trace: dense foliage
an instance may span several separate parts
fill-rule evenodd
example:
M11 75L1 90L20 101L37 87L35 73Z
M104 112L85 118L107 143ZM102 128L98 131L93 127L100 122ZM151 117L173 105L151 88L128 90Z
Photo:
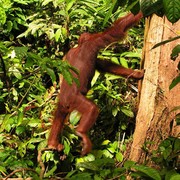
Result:
M93 140L94 148L93 153L83 158L78 156L80 148L78 139L71 128L76 125L79 119L79 113L73 112L70 116L70 122L65 128L61 140L64 145L64 150L61 154L46 149L48 135L57 98L56 97L59 90L59 74L63 75L69 83L76 81L68 70L71 69L76 70L68 64L62 60L65 53L72 47L77 44L77 40L80 34L85 31L94 32L102 31L119 17L125 14L125 9L132 9L136 12L139 7L138 1L126 1L123 2L107 0L39 0L2 0L0 3L0 125L0 177L33 177L34 179L55 177L65 177L71 179L104 179L118 177L123 180L130 171L133 177L149 177L153 179L160 179L166 175L165 171L160 173L156 170L127 161L121 168L124 157L123 153L132 134L134 126L134 118L136 110L136 95L137 91L136 82L119 77L106 74L102 74L96 73L92 82L92 87L87 96L95 101L99 106L101 110L99 120L89 134ZM139 68L143 38L143 21L138 26L129 31L127 38L122 42L112 45L99 53L99 57L113 61L126 67ZM168 152L162 149L167 147L167 143L161 145L159 151L155 153L154 158L159 152L162 156L160 163L163 170L166 169L166 162L171 172L168 176L177 176L176 171L172 169L178 164L172 164L173 158L177 157L179 140L173 139L168 139ZM173 22L178 18L175 15Z

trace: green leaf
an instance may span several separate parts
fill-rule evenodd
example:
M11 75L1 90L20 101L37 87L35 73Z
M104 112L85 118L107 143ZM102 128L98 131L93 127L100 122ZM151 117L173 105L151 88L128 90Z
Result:
M130 117L134 117L134 113L130 110L125 107L122 107L121 110L126 116Z
M178 138L176 138L174 144L174 151L179 151L180 147L180 139Z
M178 176L176 175L180 176L177 172L173 169L173 170L168 171L165 176L165 180L172 180L174 176ZM180 177L179 178L176 180L180 179ZM175 180L175 179L174 178L174 180Z
M46 173L45 173L44 177L48 177L54 174L54 173L57 168L57 166L55 165Z
M119 152L115 154L117 155L115 156L117 161L120 162L124 161L123 160L123 154Z
M26 56L27 56L28 47L15 47L14 49L17 57L20 59L21 59Z
M54 0L43 0L42 5L43 6L45 6L49 3L53 1Z
M5 11L1 6L0 9L0 26L4 25L6 21L6 15Z
M61 34L61 29L57 29L57 31L55 33L54 38L55 36L55 41L58 42L60 38Z
M37 127L39 124L39 119L33 119L35 118L31 119L28 123L28 126L33 127Z
M16 2L20 4L27 5L28 3L28 1L26 0L14 0L14 2Z
M69 65L67 61L63 61L63 62L60 67L60 70L63 76L69 85L70 85L74 82L73 81L78 85L79 85L79 81L78 78L74 77L75 76L71 73L73 72L77 74L78 74L78 70L75 68Z
M12 70L14 75L17 79L21 79L22 77L21 73L20 72L17 68L13 67Z
M10 9L11 8L13 3L12 2L11 0L1 0L0 2L0 6L1 6L5 9Z
M180 1L178 0L163 0L163 2L165 13L169 21L173 23L177 22L180 18Z
M14 88L12 88L12 93L14 97L13 98L16 102L18 99L18 91Z
M3 120L3 122L0 127L0 132L3 132L5 130L9 132L13 127L14 123L15 120L11 117L12 115L11 114L7 114Z
M46 67L46 71L47 73L50 77L53 83L54 82L56 81L56 76L54 70L50 68Z
M79 121L81 117L81 113L79 113L79 112L75 110L71 112L70 115L69 119L71 124L73 125L77 125L77 124Z
M114 163L115 163L114 159L110 158L104 158L102 159L97 159L93 161L92 160L90 161L89 159L89 162L84 162L86 163L84 164L89 163L87 166L87 169L91 169L94 170L92 169L96 170L94 169L101 170L105 168L110 168L114 167ZM93 167L93 169L89 166L92 165ZM83 161L82 165L84 163Z
M25 63L25 67L28 68L29 68L34 65L35 61L34 63L34 59L27 57L27 59Z
M162 156L163 154L163 158L166 160L169 156L170 158L170 156L172 152L172 147L170 147L172 146L168 147L164 150Z
M0 51L3 51L1 52L6 53L8 50L2 41L1 43L0 41Z
M68 155L70 151L71 147L69 143L66 142L68 141L64 141L63 144L64 144L64 148L63 152Z
M26 143L31 144L38 143L44 140L43 138L39 138L35 137L37 138L32 138Z
M110 152L106 149L103 150L103 155L108 158L113 158L113 156L111 152Z
M70 171L69 171L65 177L65 179L71 179L69 178L73 175L74 177L74 174L78 171L76 170L72 170Z
M115 153L116 149L113 147L108 147L107 149L111 154Z
M117 0L114 0L113 3L110 1L109 2L110 8L108 12L106 14L105 19L104 17L103 28L105 26L109 19L112 14L112 12L117 2Z
M141 58L141 53L135 52L125 52L120 55L123 57L132 57L130 58L135 57L133 58L137 57L135 58Z
M62 70L62 74L65 79L69 85L72 85L73 80L72 75L67 69L66 70Z
M66 3L66 10L67 12L71 9L73 5L76 1L77 0L67 0Z
M170 138L167 138L161 142L159 146L160 147L164 147L164 149L170 146L171 145L171 141Z
M113 107L112 110L112 115L115 117L119 111L119 109L115 107Z
M176 78L175 77L169 87L170 90L175 87L179 82L180 84L180 76L179 74Z
M11 32L13 25L12 21L7 21L7 31L10 32Z
M0 79L0 88L2 88L4 84Z
M18 110L18 115L17 126L21 125L22 121L23 121L24 113L25 112L19 111Z
M119 64L119 61L117 57L113 57L112 56L111 61L117 64Z
M121 57L120 60L121 65L126 68L128 68L128 64L125 58Z
M101 145L107 145L112 141L109 140L104 140Z
M6 168L1 166L0 167L0 172L2 173L3 171L3 174L6 174Z
M23 134L22 133L26 132L26 130L25 126L18 126L17 128L16 126L16 131L14 131L18 134L17 135Z
M159 10L163 8L162 0L147 0L149 1L145 0L142 0L140 1L141 5L140 3L141 9L142 11L145 16L148 16L159 11Z
M139 0L128 0L128 5L127 10L129 11L130 10L134 13L138 13L139 11Z
M91 173L81 172L82 173L77 173L79 174L74 175L70 178L67 179L72 180L92 180Z
M127 169L129 169L136 164L134 161L131 161L129 160L124 163L124 167Z
M90 169L88 170L98 171L99 169L99 168L94 162L94 161L90 162L81 162L77 164L77 167L81 168Z
M28 52L27 55L34 60L36 60L38 62L39 60L39 63L42 59L40 56L34 53Z
M4 117L3 122L0 127L0 132L2 132L5 128L8 123L8 121L12 115L10 114L8 114Z
M98 71L95 71L95 74L91 82L91 87L96 83L98 78L99 78L100 74Z
M178 56L180 52L180 45L177 45L177 46L173 48L171 55L171 59L175 61Z
M177 175L173 175L169 180L179 180L180 178L180 174L175 174Z
M132 168L138 171L143 173L149 177L155 180L161 180L161 177L158 171L155 169L141 165L134 165Z
M38 150L44 149L47 145L47 140L46 139L42 141L38 144Z

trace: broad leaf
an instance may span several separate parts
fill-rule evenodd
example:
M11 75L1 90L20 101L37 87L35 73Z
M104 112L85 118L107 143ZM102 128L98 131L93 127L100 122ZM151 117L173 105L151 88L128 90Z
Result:
M5 11L1 6L0 9L0 26L4 25L6 21L6 15Z
M141 165L134 165L133 168L134 169L145 174L145 176L146 174L148 178L149 177L155 180L161 180L161 177L158 171L152 168Z
M169 21L173 23L177 22L180 18L180 1L178 0L163 0L163 2L165 13Z
M52 176L57 168L57 166L55 165L51 168L53 169L51 169L46 173L45 173L44 177L47 177Z
M147 0L149 1L145 0L141 0L141 9L144 15L147 16L152 14L156 12L162 8L163 8L162 1L163 0Z
M123 154L119 152L116 154L116 159L118 162L122 162L123 160Z
M179 56L180 50L180 45L178 45L174 47L171 54L171 59L175 61L178 56Z
M67 178L70 180L92 180L91 173L81 172L83 173L78 173L78 174L71 176L73 177Z
M178 152L180 149L180 139L176 138L174 144L174 150Z
M17 79L21 79L22 77L21 73L20 72L16 67L11 67L13 68L9 68L10 71L11 69L14 75Z
M124 107L122 107L121 110L126 116L130 117L134 117L134 113L130 110Z
M135 162L133 161L127 161L124 163L124 167L127 169L128 169L135 165Z
M70 118L69 116L70 122L72 125L76 125L79 121L81 117L81 113L77 112L79 111L74 110L74 111L70 113Z
M21 59L27 55L28 47L15 47L14 49L17 57L20 59Z
M46 67L46 71L47 73L50 77L53 83L54 82L56 81L56 76L54 70L50 68Z
M171 180L179 180L180 178L180 174L175 174L177 175L173 175L170 179Z
M122 57L121 56L120 61L121 65L126 68L128 68L128 63L126 59Z

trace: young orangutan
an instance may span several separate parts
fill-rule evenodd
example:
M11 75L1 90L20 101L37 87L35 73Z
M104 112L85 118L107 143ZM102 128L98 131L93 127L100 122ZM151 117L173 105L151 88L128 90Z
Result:
M82 150L81 154L84 155L90 152L92 147L92 143L86 134L95 122L98 116L99 111L97 106L90 100L85 97L87 93L90 88L90 84L95 72L95 69L99 69L100 71L112 73L114 74L137 79L141 79L143 76L143 71L133 71L135 70L125 68L119 65L114 64L108 61L98 60L97 57L99 50L114 42L118 41L125 37L126 31L134 25L138 23L143 16L140 11L136 16L131 13L117 20L110 28L103 32L99 33L92 34L88 33L83 33L80 37L78 41L78 47L70 49L65 58L69 63L71 65L75 67L79 72L78 76L75 72L71 72L77 79L78 77L80 85L79 86L74 82L71 86L63 78L61 83L60 92L58 96L59 100L55 114L50 134L48 141L48 147L60 151L63 149L63 145L59 143L59 137L60 133L63 128L63 124L65 119L68 114L74 110L76 110L81 113L81 118L78 126L76 129L76 134L82 138Z

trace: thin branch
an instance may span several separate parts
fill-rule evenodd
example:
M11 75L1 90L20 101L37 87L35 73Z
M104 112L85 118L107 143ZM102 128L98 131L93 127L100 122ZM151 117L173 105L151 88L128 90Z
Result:
M19 108L22 102L30 90L31 88L34 84L36 77L35 77L29 87L24 95L20 101L17 106L17 110Z
M41 168L40 177L40 179L43 179L45 170L45 166L42 160L41 155L42 157L42 152L50 150L52 150L52 148L44 148L40 150L39 149L37 159Z
M28 168L23 168L15 170L8 175L6 176L4 180L8 180L8 178L9 178L13 175L18 172L25 171L31 171L37 174L38 176L38 174L34 169Z

